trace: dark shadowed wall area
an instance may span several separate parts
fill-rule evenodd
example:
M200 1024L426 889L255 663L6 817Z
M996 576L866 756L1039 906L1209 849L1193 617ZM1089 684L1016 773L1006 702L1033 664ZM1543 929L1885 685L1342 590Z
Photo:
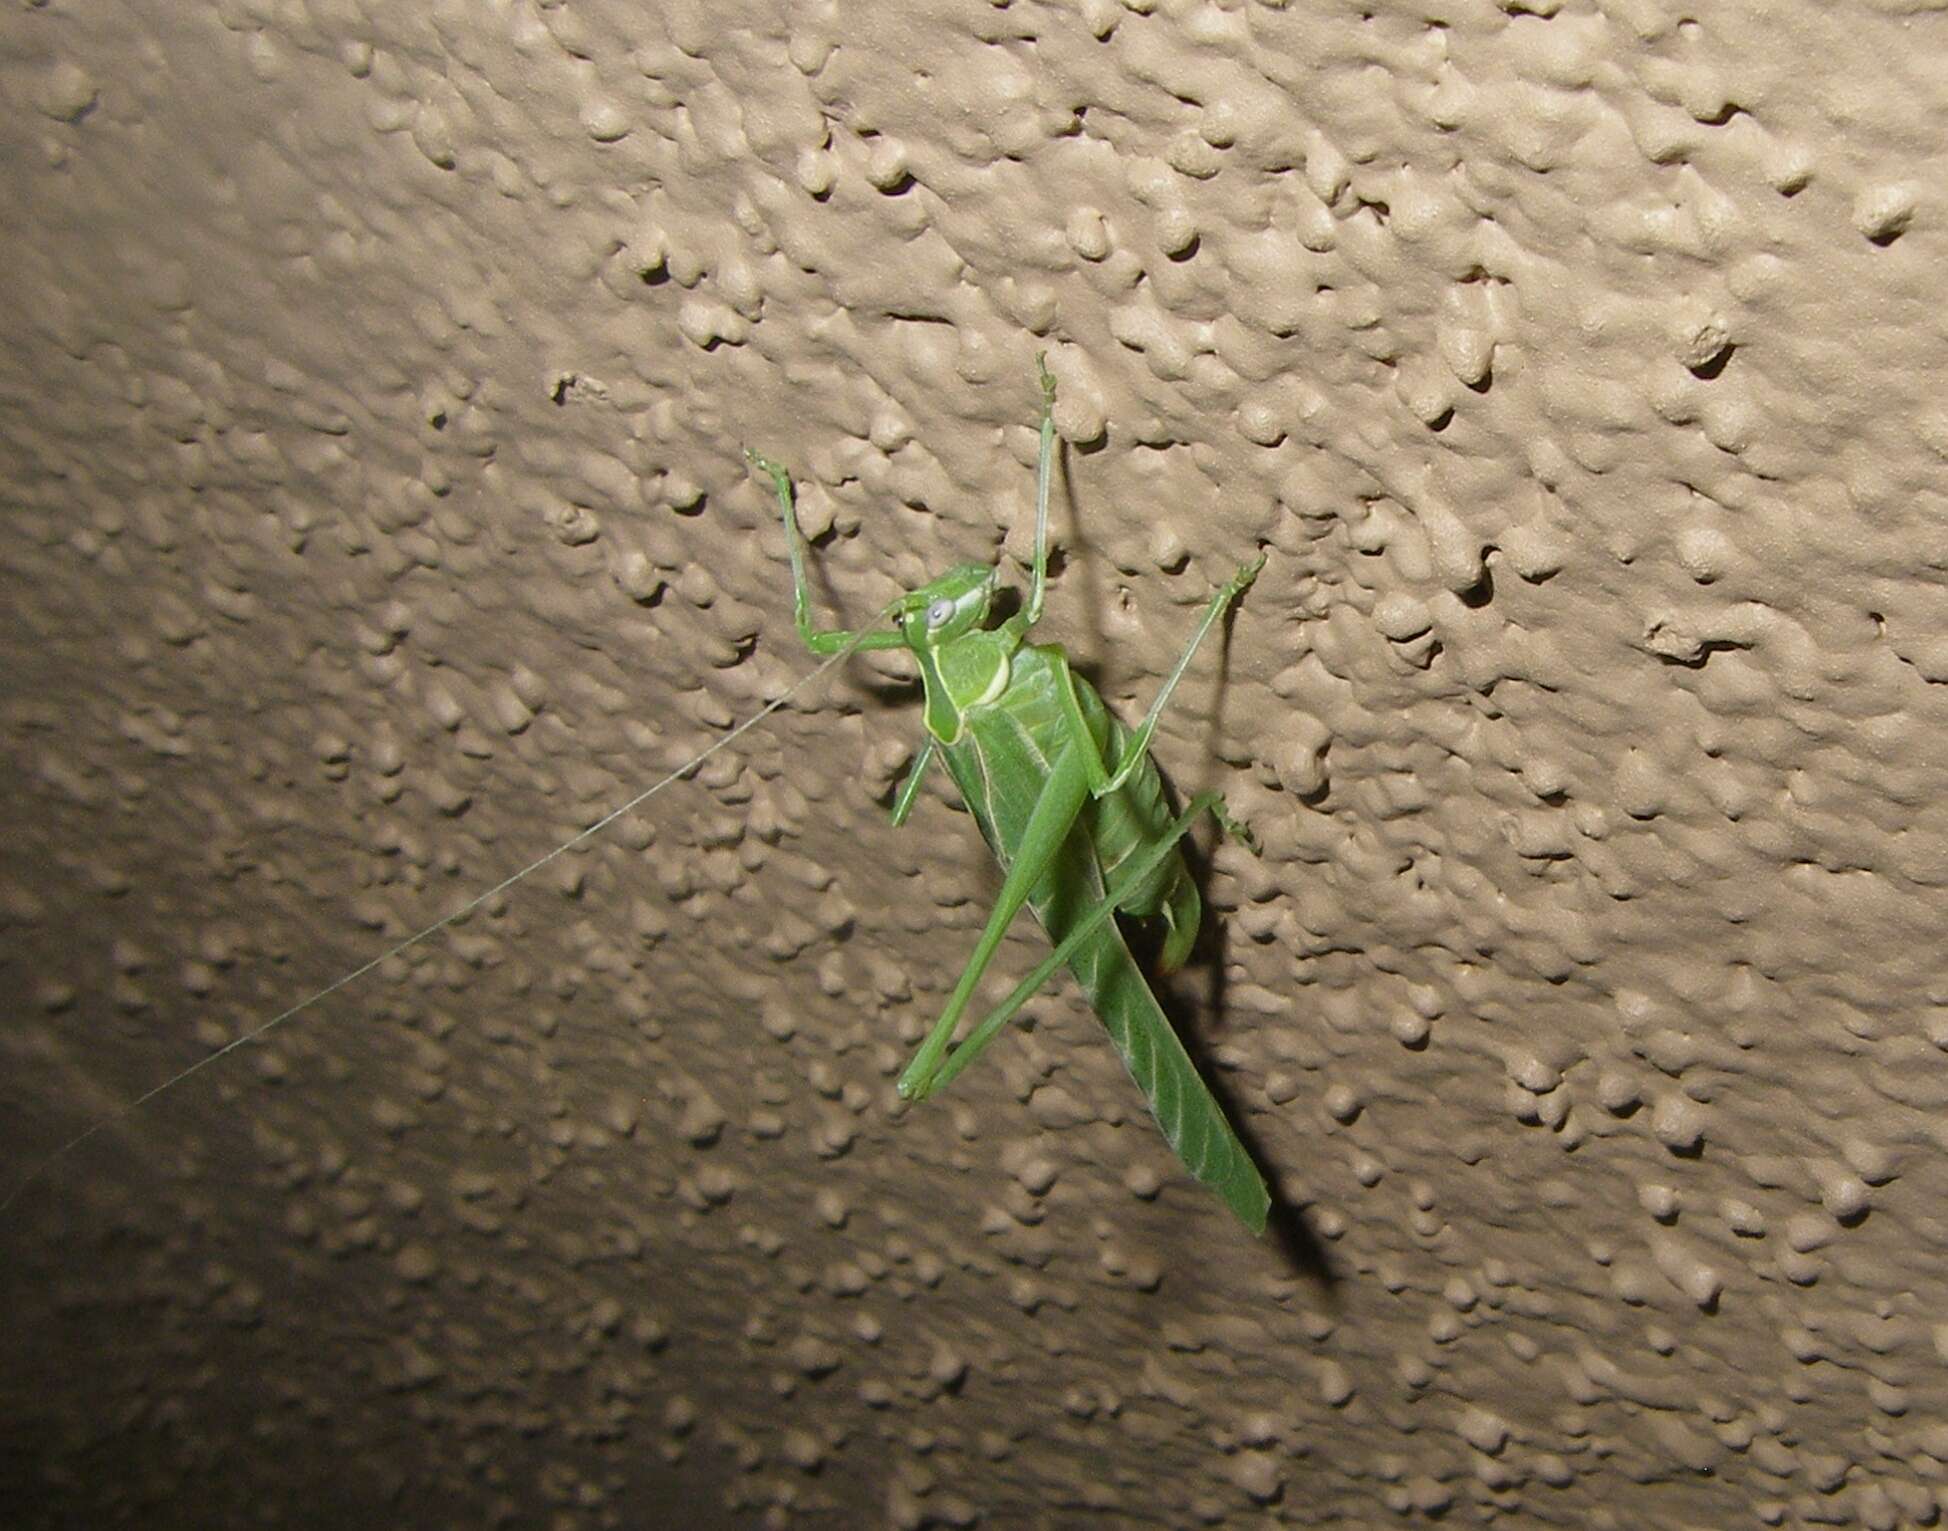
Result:
M0 19L0 739L1 1499L11 1526L557 1527L1928 1527L1948 1500L1948 958L1948 12L1923 0L1682 4L1660 0L921 0L812 4L585 0L16 0ZM950 989L999 879L942 777L896 832L885 807L922 734L911 665L873 653L824 674L702 767L472 912L125 1115L122 1107L536 860L805 677L777 508L741 449L770 452L798 475L820 621L852 625L956 562L999 559L1014 583L1031 548L1039 350L1060 380L1053 570L1044 625L1126 720L1145 710L1217 584L1262 550L1265 572L1189 670L1154 744L1178 793L1222 789L1264 850L1199 841L1211 931L1161 994L1275 1186L1275 1232L1254 1240L1177 1164L1073 983L1059 981L938 1101L902 1104L893 1080ZM996 962L996 997L1047 949L1025 917Z

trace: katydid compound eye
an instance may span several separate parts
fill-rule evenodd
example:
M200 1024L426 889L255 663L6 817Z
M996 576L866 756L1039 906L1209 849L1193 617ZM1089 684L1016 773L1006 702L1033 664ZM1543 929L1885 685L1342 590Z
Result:
M931 628L938 628L945 624L953 614L955 609L953 602L944 597L931 602L925 613L927 625Z

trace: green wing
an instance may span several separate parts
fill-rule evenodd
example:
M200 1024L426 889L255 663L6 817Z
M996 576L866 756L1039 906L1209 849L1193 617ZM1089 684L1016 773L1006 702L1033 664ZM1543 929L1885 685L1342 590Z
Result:
M1159 785L1154 804L1141 800L1145 832L1117 845L1112 890L1105 884L1102 851L1079 818L1027 900L1056 949L975 1029L933 1077L929 1090L943 1088L978 1047L966 1043L1003 1025L1064 964L1071 969L1149 1105L1160 1128L1190 1173L1219 1194L1244 1225L1257 1234L1265 1228L1269 1199L1262 1177L1165 1016L1113 919L1112 901L1162 910L1154 891L1177 881L1165 870L1179 858L1178 842L1198 816L1219 803L1216 793L1200 794L1173 823L1166 820ZM1041 699L1029 649L1021 651L1007 705L970 712L966 737L940 750L966 804L1005 871L1011 866L1032 812L1052 773L1049 761L1069 740L1052 707ZM1092 691L1086 694L1084 708L1102 714Z
M1072 946L1067 963L1148 1103L1163 1134L1193 1176L1216 1192L1254 1235L1265 1229L1269 1199L1262 1177L1185 1050L1136 963L1113 919L1102 919ZM1046 897L1031 896L1030 904L1058 948L1093 908L1108 896L1090 854L1072 838L1061 859L1062 867Z

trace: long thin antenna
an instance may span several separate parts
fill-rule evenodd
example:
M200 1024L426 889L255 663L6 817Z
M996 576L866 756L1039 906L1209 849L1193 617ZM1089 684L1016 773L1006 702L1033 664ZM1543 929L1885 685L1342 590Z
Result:
M256 1040L390 960L442 930L590 838L673 783L691 773L788 702L796 694L850 656L873 630L866 628L854 640L817 666L771 702L683 764L570 838L444 916L387 948L376 956L99 1119L32 1166L0 1204L0 1215L5 1215L24 1192L65 1156L102 1131L241 1047Z

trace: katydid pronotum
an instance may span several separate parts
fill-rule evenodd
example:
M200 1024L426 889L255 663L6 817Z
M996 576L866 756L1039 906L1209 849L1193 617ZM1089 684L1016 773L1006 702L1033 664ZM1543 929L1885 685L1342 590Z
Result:
M857 632L813 628L790 477L783 467L754 453L746 455L775 486L787 538L797 633L815 655L862 649L908 649L919 667L924 693L926 735L892 807L896 828L910 815L930 763L940 756L1005 875L992 911L941 1015L898 1080L900 1095L918 1101L940 1090L982 1051L1020 1008L1065 962L1084 991L1180 1160L1256 1234L1265 1227L1269 1196L1257 1169L1172 1029L1111 915L1161 916L1165 923L1159 966L1166 972L1182 964L1195 941L1202 905L1177 844L1203 813L1255 851L1249 831L1227 814L1218 793L1199 794L1172 820L1148 746L1157 722L1201 641L1264 566L1262 554L1217 590L1179 661L1134 733L1108 713L1094 687L1073 672L1061 647L1024 641L1042 612L1046 580L1048 507L1054 450L1054 378L1038 357L1042 390L1032 582L1025 606L991 628L985 624L999 581L999 566L964 564L890 603L881 614L892 628ZM991 958L1025 902L1056 944L1051 954L957 1044L952 1040Z
M923 1099L953 1078L1065 962L1080 982L1180 1158L1255 1233L1263 1230L1269 1200L1262 1180L1158 1006L1110 915L1162 915L1168 927L1161 960L1166 970L1183 962L1194 940L1201 910L1177 843L1205 811L1249 846L1250 833L1228 816L1217 793L1200 794L1172 821L1147 747L1156 722L1202 638L1255 576L1264 559L1244 567L1214 596L1193 639L1135 735L1107 713L1093 687L1072 673L1060 648L1022 642L1042 610L1047 558L1047 512L1054 443L1054 379L1038 359L1043 390L1033 580L1028 606L993 629L981 627L998 582L999 568L967 564L890 604L881 614L896 631L820 632L811 628L802 549L786 470L749 453L776 488L786 528L797 632L825 660L758 712L618 807L500 882L82 1129L28 1169L0 1201L1 1216L55 1164L107 1127L468 915L694 771L858 649L908 647L919 661L926 692L927 737L893 806L896 827L909 815L932 757L940 753L1007 874L994 911L941 1019L897 1084L902 1097ZM1008 925L1026 901L1057 942L1052 953L951 1052L952 1035Z

